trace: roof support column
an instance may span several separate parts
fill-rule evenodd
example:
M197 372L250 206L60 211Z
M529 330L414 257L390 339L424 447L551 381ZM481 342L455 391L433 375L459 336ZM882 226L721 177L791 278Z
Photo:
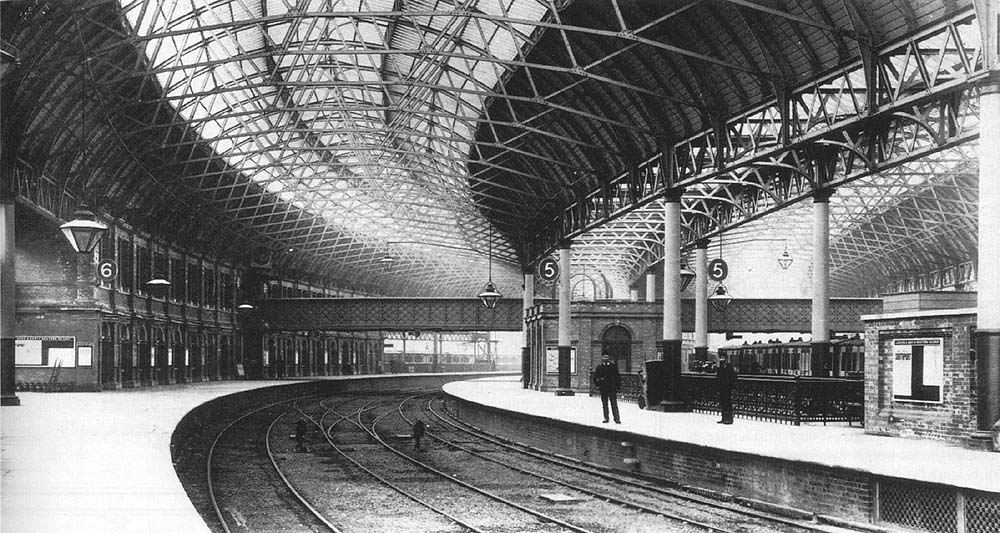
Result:
M530 267L526 267L523 273L524 287L523 292L522 343L522 382L523 388L529 388L530 381L531 361L529 333L527 318L530 309L534 304L534 288L533 271Z
M680 248L681 198L684 191L680 187L666 191L664 208L663 311L663 336L659 348L663 363L661 372L664 387L660 409L666 411L678 411L686 409L679 393L681 367L682 343L680 292L680 269L681 263Z
M709 239L701 239L696 241L695 260L695 328L694 350L695 360L702 361L708 361L708 251Z
M656 280L655 273L651 267L646 273L646 294L645 292L646 302L654 303L656 298Z
M1000 444L1000 365L1000 232L995 231L1000 221L1000 182L997 178L997 173L1000 169L1000 71L995 71L982 89L980 100L979 201L978 208L979 221L977 322L973 340L976 354L977 396L977 429L984 432L993 432L995 446Z
M7 406L20 406L20 401L16 394L15 363L15 222L14 214L15 206L12 194L8 194L5 185L0 185L0 257L0 364L0 381L2 381L0 405Z
M818 189L814 194L813 223L813 267L811 324L812 332L811 355L811 372L813 376L826 376L825 367L829 362L831 341L830 343L828 316L829 298L829 199L835 193L834 189Z
M560 396L571 396L575 393L571 387L571 370L572 358L571 335L571 274L570 270L571 248L571 241L564 241L559 248L560 260L558 338L558 386L555 393Z
M977 427L976 438L991 438L994 450L1000 451L1000 237L995 227L1000 220L997 208L1000 203L1000 185L996 175L1000 168L1000 8L994 0L975 0L974 4L981 33L984 59L989 75L982 83L980 101L979 147L978 262L977 279L978 283L977 318L976 330L971 340L974 347L977 384Z

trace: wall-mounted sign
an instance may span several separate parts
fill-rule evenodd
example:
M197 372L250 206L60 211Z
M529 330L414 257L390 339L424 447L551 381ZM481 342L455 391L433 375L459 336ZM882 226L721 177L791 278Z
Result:
M708 277L713 281L722 281L726 279L728 275L728 265L723 259L719 258L709 262L708 267Z
M15 340L15 365L52 367L58 363L63 367L76 367L76 337L68 336L17 336Z
M100 279L104 281L110 281L116 279L118 272L118 265L113 259L103 259L98 263L97 270L97 274Z
M546 374L558 374L558 354L559 356L558 346L551 346L546 346L545 352L546 356ZM570 374L576 374L576 348L571 346L570 353Z
M901 338L892 340L892 392L894 400L909 401L938 402L942 401L944 338Z
M551 282L559 278L559 266L558 261L550 257L551 258L546 258L541 261L538 266L538 276L544 281Z

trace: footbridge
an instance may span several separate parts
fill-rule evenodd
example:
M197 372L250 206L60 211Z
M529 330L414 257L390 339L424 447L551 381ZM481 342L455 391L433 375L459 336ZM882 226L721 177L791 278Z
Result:
M492 309L486 309L478 299L468 298L305 298L301 299L272 299L261 301L255 311L268 329L290 331L331 330L342 331L521 331L523 322L523 301L519 299L503 299ZM771 331L810 332L811 299L733 299L724 310L711 309L709 315L709 330L713 332L738 331ZM881 299L846 299L836 298L831 300L829 308L829 329L839 332L863 332L860 316L882 312ZM682 326L685 331L694 331L694 299L682 300ZM662 314L662 302L628 302L652 314ZM536 306L555 308L558 301L535 299Z

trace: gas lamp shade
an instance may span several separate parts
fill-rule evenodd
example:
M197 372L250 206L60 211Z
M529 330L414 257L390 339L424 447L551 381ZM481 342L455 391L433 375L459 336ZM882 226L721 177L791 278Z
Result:
M680 280L681 278L680 292L684 292L691 282L696 276L695 272L689 269L686 264L682 264L680 271Z
M783 270L787 270L793 262L793 258L790 255L786 249L777 260L779 265Z
M733 299L733 297L724 284L720 283L714 290L712 295L708 298L715 309L721 312L727 308Z
M78 210L74 212L74 219L60 226L60 228L69 242L76 252L81 253L92 253L100 241L103 235L108 229L106 225L96 220L94 213L85 207L81 206Z
M381 265L384 272L387 272L391 270L395 260L391 255L387 254L378 261Z
M494 309L502 296L498 291L494 283L491 280L486 283L482 292L478 296L486 308L490 309Z

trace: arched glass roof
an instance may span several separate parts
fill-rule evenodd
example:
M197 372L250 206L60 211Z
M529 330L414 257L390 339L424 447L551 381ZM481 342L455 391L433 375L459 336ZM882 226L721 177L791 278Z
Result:
M3 75L6 153L16 153L15 191L61 218L63 201L43 206L51 195L89 203L148 232L240 260L262 248L273 253L279 268L368 293L405 296L472 295L492 276L504 294L520 294L521 273L566 238L574 242L574 271L586 272L593 295L620 298L662 257L662 196L667 187L683 187L682 243L688 253L697 239L709 238L735 266L729 287L738 295L804 295L810 285L811 194L828 185L837 189L831 200L831 279L834 296L874 295L931 276L952 280L951 287L975 288L977 79L981 68L979 32L971 1L944 1L676 2L497 0L363 0L166 2L146 0L101 1L72 4L4 3L3 38L21 53L21 62ZM767 268L787 247L795 265L777 279Z

